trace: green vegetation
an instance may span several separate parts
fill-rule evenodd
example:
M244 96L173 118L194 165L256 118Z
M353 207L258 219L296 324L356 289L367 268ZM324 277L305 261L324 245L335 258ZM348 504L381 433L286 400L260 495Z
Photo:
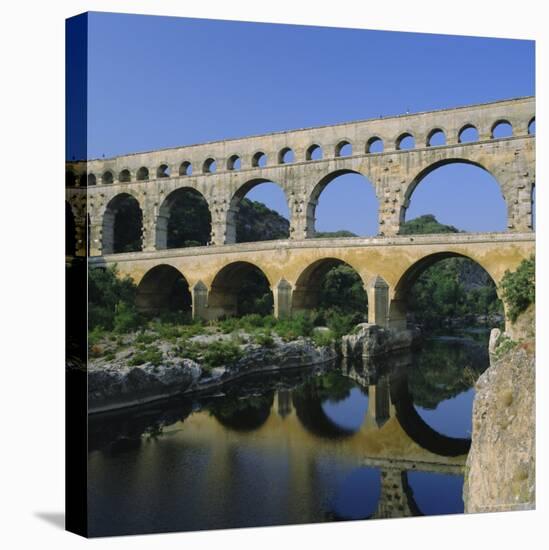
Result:
M405 222L401 227L400 234L425 234L448 233L457 233L460 231L453 226L442 224L436 220L435 216L431 214L426 214Z
M162 362L163 356L162 352L156 346L151 346L146 348L142 351L137 352L129 359L128 364L130 366L136 366L144 364L149 362L155 366L159 366Z
M515 322L520 314L526 310L530 304L535 303L535 259L532 255L528 260L523 260L515 272L506 271L502 280L501 285L503 293L503 297L508 307L508 314L511 321Z
M338 230L340 231L326 232L321 232L317 231L314 236L316 238L334 238L355 237L359 236L350 231L346 230Z
M275 211L269 208L263 203L244 198L240 203L239 209L236 218L236 238L237 242L250 242L266 240L287 239L289 235L289 221Z
M408 299L408 309L413 313L415 321L429 330L443 326L447 320L474 316L490 316L496 314L502 315L503 311L501 303L498 298L495 285L489 275L477 264L467 258L456 257L439 261L422 273L412 287ZM403 224L401 234L456 233L460 231L452 226L439 223L434 216L429 214L418 217Z

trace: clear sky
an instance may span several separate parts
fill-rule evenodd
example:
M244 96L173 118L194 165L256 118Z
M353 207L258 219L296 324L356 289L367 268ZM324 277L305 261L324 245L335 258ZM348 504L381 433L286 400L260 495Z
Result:
M95 158L289 129L456 106L534 94L534 42L527 41L313 27L98 13L89 16L88 158ZM498 188L489 175L465 165L453 165L432 173L414 192L407 218L424 213L433 213L442 221L469 230L505 229L505 208ZM360 234L376 233L375 198L362 176L350 175L336 179L321 195L317 215L319 230L348 229ZM261 200L282 212L287 211L282 194L272 185L254 189L249 196Z

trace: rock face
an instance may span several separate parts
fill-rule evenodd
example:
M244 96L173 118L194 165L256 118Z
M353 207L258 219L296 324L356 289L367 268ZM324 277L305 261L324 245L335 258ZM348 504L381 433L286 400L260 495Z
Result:
M201 367L196 363L188 359L183 359L175 364L154 366L149 363L139 366L122 368L115 366L88 368L88 409L90 413L116 409L139 404L175 395L184 391L197 381L201 373Z
M354 334L346 335L342 337L342 353L344 357L351 358L357 358L365 356L373 356L409 347L413 344L415 339L419 336L419 332L413 329L397 330L385 329L374 324L362 323L357 326Z
M469 513L479 512L534 509L535 505L535 360L532 341L523 341L511 349L498 355L497 345L498 335L494 334L491 340L491 351L495 351L495 355L491 355L491 365L479 379L476 385L476 394L473 410L472 446L466 464L464 491L465 511Z

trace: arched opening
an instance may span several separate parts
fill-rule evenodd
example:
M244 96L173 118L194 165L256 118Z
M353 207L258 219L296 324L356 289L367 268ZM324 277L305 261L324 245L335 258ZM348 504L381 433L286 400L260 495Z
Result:
M351 156L352 154L352 145L349 141L345 140L343 140L336 145L335 152L335 156L338 157L342 157Z
M185 161L183 162L182 162L179 168L179 175L182 176L187 176L192 175L192 165L189 161Z
M74 256L76 253L76 226L74 214L70 205L67 201L65 204L65 253L68 256Z
M374 187L365 176L355 171L347 170L339 170L327 175L317 184L312 193L307 206L307 237L320 237L324 238L339 237L369 236L378 234L378 210L379 206Z
M337 258L326 258L317 261L308 266L300 275L297 280L292 295L292 312L296 313L317 310L317 315L314 323L321 325L329 324L330 318L334 313L352 316L352 323L356 324L368 320L368 300L363 281L361 277L355 269L347 263Z
M143 313L153 315L157 315L163 313L179 313L191 316L192 304L192 299L187 280L177 269L170 265L162 264L150 269L144 276L138 285L136 297L136 307Z
M102 176L102 182L104 185L107 184L112 184L114 180L113 175L111 171L106 171Z
M133 252L142 250L142 222L143 220L142 211L138 202L131 194L123 193L114 197L108 204L103 216L103 231L102 250L103 254L107 254L129 252Z
M233 155L228 159L227 164L227 169L230 170L240 170L241 168L241 158L237 155Z
M92 186L96 185L96 177L93 173L89 173L87 177L87 184L88 186Z
M291 148L287 147L284 147L279 153L279 164L284 164L293 163L295 160L295 156L294 152Z
M149 172L148 168L144 167L140 167L142 168L139 168L136 175L136 179L139 181L147 181L149 178Z
M75 187L77 184L77 177L74 172L70 171L66 171L66 186L69 187Z
M434 129L429 133L427 142L427 146L431 147L438 146L442 146L446 145L446 137L444 131L440 129Z
M401 234L422 233L442 233L463 231L472 232L505 231L507 226L507 207L497 180L485 169L481 166L462 159L451 159L441 163L437 163L420 173L408 188L404 201L405 207L401 213L401 221L407 220L401 227Z
M381 153L384 151L384 144L382 139L376 136L374 136L368 140L366 147L366 153L370 154Z
M209 173L213 173L217 170L217 165L215 159L211 158L209 158L204 161L203 166L203 173L207 174Z
M458 136L458 142L461 143L475 142L479 141L479 135L478 130L475 126L471 124L466 124L468 125L463 126L461 130L459 131Z
M271 181L259 178L251 180L242 186L234 195L227 213L227 220L226 243L254 242L289 238L289 209L286 197L282 187Z
M168 165L164 164L162 164L157 168L156 177L159 178L168 178L170 175L169 169Z
M181 248L195 246L203 246L209 244L211 233L211 215L207 201L199 191L191 188L178 188L167 196L160 207L156 227L156 249Z
M499 138L512 137L513 133L512 125L506 120L499 120L492 126L491 133L491 137L497 139Z
M252 167L265 167L267 164L267 156L264 152L260 151L258 151L253 155L252 160Z
M536 123L535 118L532 118L528 125L528 134L531 135L535 135L536 131Z
M255 265L248 262L239 261L230 264L221 269L213 280L208 300L208 307L209 313L213 318L241 316L250 314L269 315L273 314L273 296L270 283L263 271Z
M404 133L399 136L396 142L396 150L409 150L415 148L415 138L409 133Z
M124 183L130 182L131 180L131 174L129 170L127 169L123 169L119 174L119 182Z
M319 145L315 144L313 144L307 149L306 154L306 159L307 161L314 160L321 160L323 157L322 149Z
M84 173L80 175L78 179L79 185L82 187L86 187L87 183L87 177L86 173Z
M496 284L489 273L477 262L469 257L452 252L447 252L429 255L416 262L403 274L395 289L395 293L390 305L390 325L404 329L408 324L420 325L424 333L446 331L457 329L485 328L486 344L489 329L504 324L503 306L497 294Z

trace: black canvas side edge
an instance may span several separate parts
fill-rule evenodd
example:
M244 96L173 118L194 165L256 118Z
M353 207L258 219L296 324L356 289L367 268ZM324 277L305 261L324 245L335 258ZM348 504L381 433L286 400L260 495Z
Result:
M86 229L87 209L86 193L87 125L88 17L86 13L65 20L66 104L65 124L66 136L66 233L65 328L66 347L65 388L65 529L84 537L88 537L87 470L87 273L87 233ZM73 167L80 166L75 177Z

